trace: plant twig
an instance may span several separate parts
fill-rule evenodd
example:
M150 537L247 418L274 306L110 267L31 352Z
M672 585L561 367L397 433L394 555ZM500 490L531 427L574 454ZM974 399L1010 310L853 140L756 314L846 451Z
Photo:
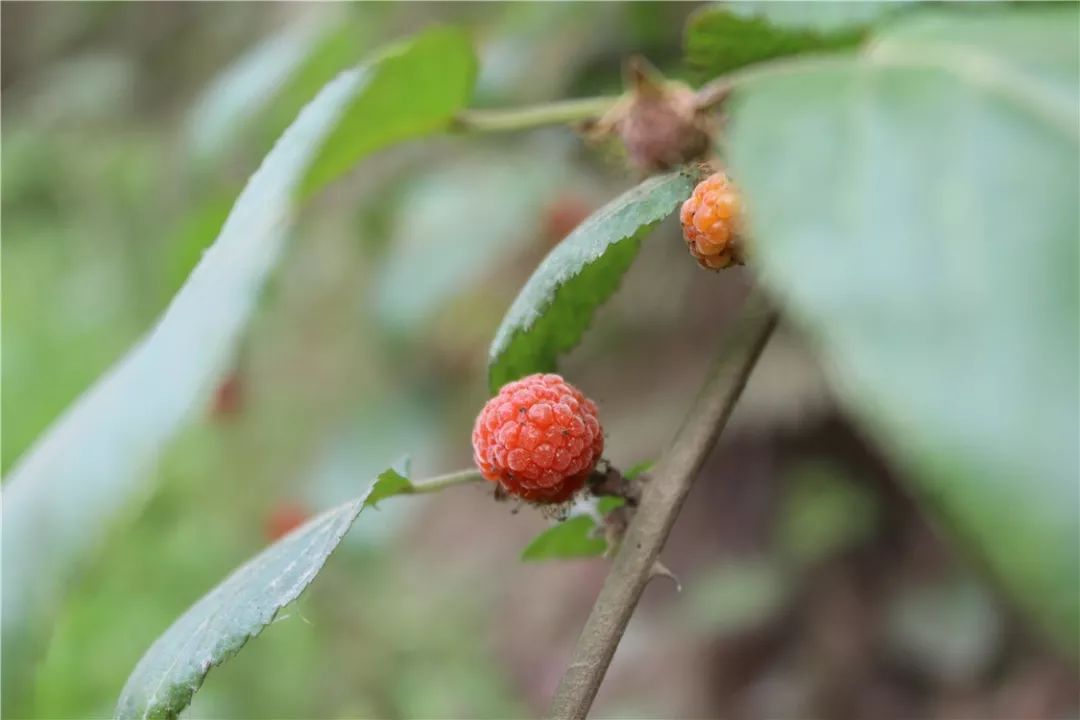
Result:
M572 660L563 677L552 704L551 717L562 719L581 719L585 718L631 616L648 581L655 575L659 554L694 479L726 423L760 355L777 323L775 311L752 308L740 321L739 327L725 343L732 351L721 356L669 449L664 455L646 486L642 499L577 643Z
M463 111L455 119L451 129L466 132L494 132L513 131L548 125L571 123L601 116L618 101L619 97L591 97L509 109L493 109L489 110L477 109Z

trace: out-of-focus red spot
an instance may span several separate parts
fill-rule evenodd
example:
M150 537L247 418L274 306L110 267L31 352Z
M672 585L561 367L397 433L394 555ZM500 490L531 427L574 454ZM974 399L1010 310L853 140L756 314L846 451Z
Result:
M281 501L273 508L266 519L264 531L268 540L272 542L278 540L306 522L311 515L307 507L297 501Z
M544 239L550 244L556 244L572 231L593 212L593 206L576 195L562 195L550 203L543 212Z
M239 372L234 371L228 375L217 388L212 405L211 414L215 419L223 419L238 415L243 409L243 382Z

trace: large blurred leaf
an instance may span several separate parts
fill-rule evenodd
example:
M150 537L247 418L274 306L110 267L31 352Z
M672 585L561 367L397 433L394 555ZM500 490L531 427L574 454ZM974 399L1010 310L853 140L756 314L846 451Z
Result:
M151 647L138 663L125 685L116 709L117 718L176 717L190 702L209 670L235 655L249 639L259 634L273 619L280 609L297 599L315 577L368 501L371 492L382 486L384 498L396 493L386 491L387 485L406 480L391 469L379 476L366 495L319 515L266 549L234 572L181 616Z
M489 352L489 383L493 392L507 382L530 373L554 370L558 355L574 347L588 326L595 311L617 288L622 276L636 257L642 238L693 192L694 180L688 173L675 172L649 179L607 204L582 223L545 258L515 299L496 334Z
M864 39L870 24L897 10L896 3L806 2L737 2L707 6L693 15L687 25L685 43L687 64L708 78L742 66L776 57L856 46Z
M459 28L435 27L383 52L364 78L364 87L352 102L312 163L301 187L302 194L307 194L342 174L367 154L393 143L438 131L447 127L457 112L469 101L478 66L469 38Z
M821 63L755 80L737 93L731 112L730 157L734 174L745 189L756 235L755 257L763 278L820 347L838 392L864 417L881 442L908 463L921 496L962 539L976 549L1028 610L1074 651L1080 632L1080 529L1078 525L1078 366L1078 232L1080 85L1076 6L973 13L930 12L884 35L860 58Z
M187 418L204 405L234 352L237 341L256 304L262 285L280 254L289 227L298 184L317 153L344 117L354 132L361 128L357 107L369 107L362 121L373 126L411 126L415 135L423 123L409 123L414 112L426 118L427 106L414 96L385 95L376 108L362 103L371 87L385 81L381 61L344 73L325 87L284 134L239 197L220 234L153 330L72 406L16 465L4 487L3 570L3 701L7 709L28 687L34 658L76 562L96 546L114 518L137 493L163 447ZM426 63L410 62L408 79L415 81L429 71L438 76L445 62L430 53L431 33L418 39ZM410 44L401 44L388 57L389 66L398 70L402 58L410 56ZM403 136L395 132L376 133L378 143L388 143ZM369 152L378 145L373 139L363 147Z
M297 71L325 33L325 21L317 20L288 25L282 30L258 43L217 76L196 101L189 116L187 129L188 143L193 153L200 159L210 158L225 151L229 142L261 111L272 101L291 75Z

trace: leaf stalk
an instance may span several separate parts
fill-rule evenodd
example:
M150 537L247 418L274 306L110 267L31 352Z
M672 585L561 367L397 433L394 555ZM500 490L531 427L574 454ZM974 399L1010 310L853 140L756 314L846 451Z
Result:
M452 125L452 129L461 132L505 132L522 130L549 125L564 124L587 120L604 114L620 100L617 96L602 96L568 100L509 109L479 109L467 110L459 113Z

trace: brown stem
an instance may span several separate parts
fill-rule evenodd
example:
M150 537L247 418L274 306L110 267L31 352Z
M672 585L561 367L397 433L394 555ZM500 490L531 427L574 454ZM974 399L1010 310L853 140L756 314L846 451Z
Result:
M621 637L648 581L654 576L659 554L693 481L726 423L758 359L777 323L777 315L771 310L751 309L740 321L739 326L725 344L725 350L713 370L673 442L653 473L595 604L578 640L572 660L563 677L552 704L551 718L584 719L587 714Z

